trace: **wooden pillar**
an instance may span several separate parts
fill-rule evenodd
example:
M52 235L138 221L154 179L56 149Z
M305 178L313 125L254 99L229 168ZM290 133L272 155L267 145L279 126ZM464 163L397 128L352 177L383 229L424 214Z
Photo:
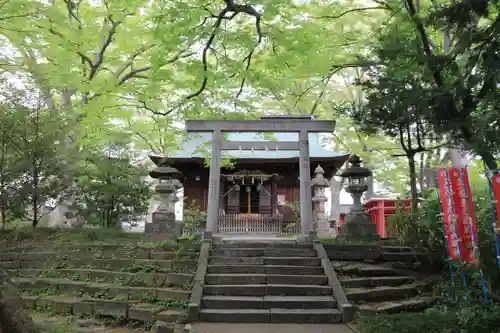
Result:
M221 178L220 183L219 201L219 211L223 210L226 211L225 202L224 198L225 199L224 195L226 191L226 187L224 182L223 182Z
M311 230L312 232L312 205L311 182L310 167L309 144L308 130L301 130L299 133L299 160L300 192L300 208L301 220L302 234L307 236Z
M219 130L214 130L212 134L212 142L210 166L209 179L208 202L207 222L206 227L207 231L216 232L217 230L217 224L219 212L220 179L221 152L222 146L222 132Z
M271 206L272 210L271 214L276 214L278 201L277 184L277 182L274 178L271 184Z

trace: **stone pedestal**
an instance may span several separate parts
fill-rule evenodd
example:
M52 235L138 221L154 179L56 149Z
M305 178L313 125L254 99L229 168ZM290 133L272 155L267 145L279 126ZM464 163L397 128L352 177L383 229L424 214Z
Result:
M145 223L145 231L147 241L157 242L175 240L177 239L178 229L175 219L175 213L159 212L157 211L152 214L152 223Z
M366 212L362 211L349 212L346 216L346 220L345 224L340 227L340 233L344 239L350 240L367 241L373 241L380 240L378 233L377 235L376 224L372 223L369 216Z
M363 192L367 191L368 187L365 182L366 178L371 176L372 174L371 170L361 166L362 161L360 157L356 155L352 155L349 160L350 166L343 171L341 176L349 179L349 184L345 187L346 192L350 193L353 199L353 203L348 214L346 216L345 224L341 226L340 233L342 237L349 240L368 241L373 241L380 240L380 236L377 234L376 225L372 223L370 217L364 210L361 200Z
M151 177L159 179L160 183L155 186L155 190L159 195L161 200L157 209L152 215L152 223L146 223L145 228L145 233L147 241L175 241L180 235L180 225L175 220L175 203L179 200L177 196L177 190L181 188L182 185L178 178L182 175L178 170L170 167L158 167L150 172Z
M314 172L315 176L312 181L312 185L314 192L314 197L312 198L313 206L313 230L317 236L326 237L330 235L330 227L325 215L325 203L329 200L325 195L325 189L329 187L330 185L327 179L323 178L324 170L318 165Z

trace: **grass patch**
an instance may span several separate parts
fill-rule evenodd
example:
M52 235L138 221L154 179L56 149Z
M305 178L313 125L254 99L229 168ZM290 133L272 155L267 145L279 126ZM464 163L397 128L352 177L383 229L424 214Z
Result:
M168 241L156 242L152 242L148 241L141 244L142 246L150 248L168 248L166 249L177 248L179 245L179 243L175 241Z
M32 311L30 314L35 323L41 328L43 333L58 333L81 332L83 328L85 332L92 332L94 328L96 332L117 333L144 333L148 332L152 324L147 322L138 322L131 320L104 317L100 318L79 318L75 316L58 316L46 313L36 311Z
M132 233L117 229L95 228L64 229L48 228L33 228L29 226L5 230L0 233L3 242L17 242L30 241L36 243L43 243L47 242L60 243L87 244L88 243L102 243L113 244L125 241L134 242L138 242L143 239L143 235L138 233Z
M440 305L429 309L422 313L406 313L390 315L360 315L355 322L359 333L468 333L500 333L500 305L494 305L454 306Z

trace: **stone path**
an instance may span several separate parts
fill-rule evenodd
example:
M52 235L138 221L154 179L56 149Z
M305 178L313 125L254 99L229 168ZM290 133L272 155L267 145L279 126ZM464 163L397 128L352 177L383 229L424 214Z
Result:
M196 323L191 325L193 333L356 333L346 325L342 324L265 324L261 323L255 324L218 323Z

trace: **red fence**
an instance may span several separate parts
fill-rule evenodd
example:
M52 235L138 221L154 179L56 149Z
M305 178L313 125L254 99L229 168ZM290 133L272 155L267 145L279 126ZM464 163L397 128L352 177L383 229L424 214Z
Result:
M366 201L364 205L366 211L370 216L372 222L376 224L377 228L377 232L380 237L385 238L389 236L387 228L387 217L394 215L397 211L399 205L403 205L406 209L411 210L411 199L391 199L373 198Z
M368 199L364 204L365 211L369 214L371 221L376 224L377 228L377 232L380 237L385 238L389 236L387 225L387 218L395 214L398 208L398 205L404 205L409 211L411 208L411 199L395 199L377 198ZM345 214L341 214L339 222L337 226L338 228L345 223Z

